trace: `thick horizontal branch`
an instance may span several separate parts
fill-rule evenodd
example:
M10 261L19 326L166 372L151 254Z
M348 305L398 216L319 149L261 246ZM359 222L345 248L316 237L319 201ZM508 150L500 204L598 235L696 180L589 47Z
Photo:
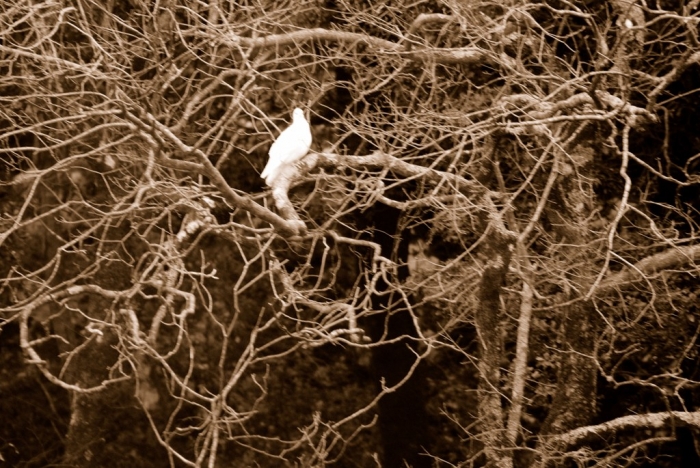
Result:
M398 54L409 60L424 61L449 64L462 63L472 63L483 60L486 56L485 51L474 47L452 48L428 48L416 49L409 46L410 42L404 41L400 43L387 40L360 33L331 30L320 28L314 28L253 38L243 37L231 34L224 37L224 44L229 46L244 47L255 50L261 48L275 47L310 42L339 43L348 44L363 44L378 53L391 53Z
M560 116L558 121L567 120L572 116L580 117L580 108L586 106L594 107L595 103L592 96L587 93L578 93L565 99L554 102L543 100L538 97L527 94L515 94L503 97L499 102L505 106L513 106L524 111L539 124L550 123L555 123L555 120L547 120ZM625 113L632 116L639 116L654 123L657 119L655 115L643 108L635 106L607 92L597 91L596 96L600 103L605 106L607 110L616 112ZM611 115L603 115L599 116L589 115L584 120L608 119ZM522 122L521 125L532 125L534 122Z
M619 272L612 275L603 282L597 292L599 295L626 283L641 280L647 276L666 270L671 270L692 264L700 259L700 245L691 246L674 247L667 250L650 256L645 258L633 265L625 268Z
M654 428L658 429L671 426L691 426L700 429L700 412L670 411L672 412L652 413L626 416L614 419L601 424L590 426L581 427L560 435L555 436L548 442L562 443L571 447L580 445L590 438L603 439L620 431L634 429L645 429Z
M315 153L308 155L303 161L309 168L320 167L335 171L349 168L359 170L381 170L386 169L397 175L407 178L420 178L436 184L442 181L448 181L455 190L466 195L476 195L484 193L487 189L480 183L466 179L460 175L410 163L390 154L377 151L368 155L359 156L351 155L342 155L334 153Z

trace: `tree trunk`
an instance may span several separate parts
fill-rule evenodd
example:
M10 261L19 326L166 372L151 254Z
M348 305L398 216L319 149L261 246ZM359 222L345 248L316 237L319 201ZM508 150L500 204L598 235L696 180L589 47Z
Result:
M479 338L480 354L479 414L482 440L488 462L504 468L512 467L511 455L502 451L505 444L505 428L501 400L500 367L503 357L503 346L501 298L502 289L508 272L516 237L506 230L501 220L496 217L489 228L494 231L487 246L489 260L484 270L479 288L480 306L476 313L476 325Z

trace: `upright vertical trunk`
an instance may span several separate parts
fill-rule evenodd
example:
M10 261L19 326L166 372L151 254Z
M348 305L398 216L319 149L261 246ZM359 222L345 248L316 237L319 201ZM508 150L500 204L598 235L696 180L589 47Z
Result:
M71 417L65 442L64 463L68 466L77 468L107 465L115 454L108 452L115 446L108 441L118 435L113 431L117 413L116 408L124 405L125 393L130 385L122 383L107 386L105 390L88 393L73 392L71 396ZM105 372L116 361L116 353L108 340L109 333L103 338L93 339L74 355L68 372L71 383L82 388L88 388L97 386L108 377Z
M595 415L597 366L594 355L595 342L603 323L591 300L584 298L592 286L598 272L596 259L602 256L588 222L588 210L597 205L592 190L583 190L573 175L566 177L560 177L553 201L546 211L546 215L555 235L561 239L562 244L559 250L572 266L566 273L566 281L572 285L570 292L562 295L563 302L576 301L559 310L562 316L562 342L556 386L551 407L541 431L543 436L559 434L589 423ZM583 164L577 168L579 177L587 177L587 164ZM576 156L582 149L575 146L571 152ZM558 447L548 447L556 452Z
M501 401L500 367L503 357L503 347L501 297L502 289L504 285L516 239L515 235L506 230L499 216L494 213L489 228L494 232L489 237L487 248L489 259L485 266L478 292L480 305L476 313L476 323L479 340L480 356L479 367L480 375L479 394L479 415L481 436L488 462L504 468L512 467L512 456L502 451L505 444L505 431L503 411Z
M431 466L429 457L421 456L427 443L427 415L423 393L425 383L420 365L410 379L397 390L384 396L379 403L379 417L378 426L381 432L383 449L382 464L383 468L402 468L406 466L418 468ZM383 337L390 340L405 335L406 339L373 348L372 363L373 372L377 381L384 380L386 386L394 386L404 378L417 359L415 348L415 341L408 338L417 336L413 320L402 297L388 292L389 286L381 280L376 285L377 292L387 292L373 297L373 309L386 312L373 317L367 323L371 337L375 341ZM378 210L372 217L375 221L375 236L374 241L380 244L384 256L391 258L394 251L395 238L392 234L396 232L399 212L388 208ZM398 262L405 265L408 255L408 241L401 241L396 253ZM405 279L405 269L400 269L398 281Z
M596 389L597 367L593 356L595 341L600 329L599 323L600 319L589 300L568 308L564 320L563 328L564 346L557 376L557 383L551 408L542 428L542 435L559 434L589 423L595 415L596 403Z

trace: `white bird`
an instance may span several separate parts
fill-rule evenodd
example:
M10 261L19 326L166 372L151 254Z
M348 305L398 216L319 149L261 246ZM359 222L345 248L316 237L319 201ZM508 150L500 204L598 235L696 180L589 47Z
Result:
M271 187L285 169L303 158L309 151L312 141L312 137L309 123L305 118L303 111L299 108L295 108L292 115L292 124L279 135L270 148L268 162L261 174L261 178L265 179L266 184Z

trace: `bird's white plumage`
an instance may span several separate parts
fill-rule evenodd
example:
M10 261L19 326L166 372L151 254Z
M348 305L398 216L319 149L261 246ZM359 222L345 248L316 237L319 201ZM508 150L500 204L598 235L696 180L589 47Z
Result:
M270 148L268 162L261 174L261 178L263 178L268 186L272 186L284 169L294 164L305 156L309 151L312 141L312 137L309 124L305 118L303 111L299 108L295 108L292 115L292 124L279 135Z

